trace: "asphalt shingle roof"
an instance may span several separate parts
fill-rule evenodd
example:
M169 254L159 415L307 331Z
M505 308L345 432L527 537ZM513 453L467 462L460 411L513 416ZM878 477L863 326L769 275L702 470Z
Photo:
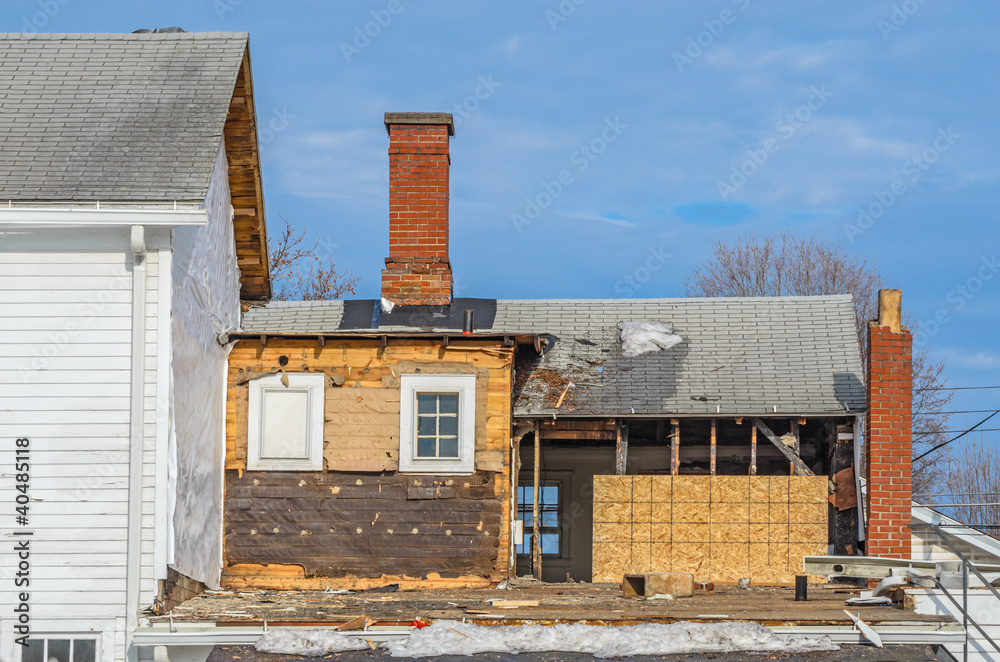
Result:
M0 200L31 201L201 202L206 194L249 35L238 33L81 34L0 34Z
M607 416L838 415L863 411L866 405L851 296L627 300L498 300L492 325L476 331L501 334L549 334L555 338L542 357L522 351L517 368L528 375L515 400L515 415ZM246 332L278 334L389 333L402 330L394 327L343 329L344 301L325 302L274 302L247 312L243 321ZM645 320L669 323L684 341L672 348L635 357L622 354L619 322ZM574 384L559 410L553 409L558 396L571 380Z

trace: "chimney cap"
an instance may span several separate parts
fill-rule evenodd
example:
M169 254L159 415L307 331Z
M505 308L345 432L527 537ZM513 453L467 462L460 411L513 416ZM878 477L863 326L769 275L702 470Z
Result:
M396 124L427 125L443 125L447 127L449 137L455 135L453 116L451 113L435 113L413 112L392 113L386 112L384 118L384 122L388 133L390 125Z
M889 327L892 333L900 333L901 329L901 289L880 289L878 292L878 312L877 325L884 327Z

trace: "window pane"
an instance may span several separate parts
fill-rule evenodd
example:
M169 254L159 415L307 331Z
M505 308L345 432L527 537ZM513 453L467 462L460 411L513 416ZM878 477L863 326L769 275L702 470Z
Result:
M74 640L73 651L73 662L96 662L96 640Z
M417 410L419 414L432 414L437 413L437 394L419 393L417 395Z
M558 512L556 511L543 510L540 514L540 523L542 527L558 527Z
M441 416L439 419L439 434L443 435L454 436L458 435L458 416Z
M558 506L558 485L544 485L540 487L540 503L543 505L547 505Z
M437 433L436 426L437 419L432 416L418 416L418 435L434 435Z
M47 658L46 662L72 662L70 659L70 641L65 639L48 639L48 645Z
M545 533L541 535L541 550L543 554L559 554L559 533Z
M262 407L263 419L260 452L261 459L308 459L308 391L302 390L277 389L273 390L268 389L262 392Z
M442 436L439 440L439 457L458 458L458 437L448 437Z
M439 394L439 399L440 413L454 414L458 414L458 404L459 398L458 394Z
M533 502L533 487L521 486L517 489L519 489L518 501L520 506L530 506Z
M45 662L44 657L44 639L29 639L29 646L22 648L21 661L24 662Z
M434 437L418 437L417 442L417 457L436 457L436 441Z

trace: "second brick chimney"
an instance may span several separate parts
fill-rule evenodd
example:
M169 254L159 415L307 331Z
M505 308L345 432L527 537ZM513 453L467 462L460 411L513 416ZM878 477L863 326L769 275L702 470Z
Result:
M453 285L449 254L449 138L454 135L453 116L447 113L386 113L384 121L390 139L389 154L390 201L389 206L389 252L382 275L382 297L398 305L447 305L451 303Z
M865 442L868 518L866 553L870 556L909 558L911 554L911 533L908 527L911 521L912 385L912 336L908 329L901 325L901 290L879 290L878 319L868 324L868 407Z

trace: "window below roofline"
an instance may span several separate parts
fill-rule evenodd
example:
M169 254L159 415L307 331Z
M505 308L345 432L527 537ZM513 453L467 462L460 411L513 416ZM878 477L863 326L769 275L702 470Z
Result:
M249 381L248 404L247 469L253 471L320 471L323 467L323 443L325 390L326 377L324 373L284 373L285 383L281 374L267 375Z
M475 470L475 418L476 374L402 374L400 378L400 438L399 469L400 473L471 475ZM442 410L444 399L438 397L435 411L424 411L421 417L417 401L420 394L457 396L457 457L418 457L418 437L424 440L435 439L435 452L442 452L452 456L454 450L450 442L453 422L448 422L449 429L443 433L443 420L452 416L451 410ZM419 418L423 418L425 423L437 421L433 431L421 435ZM440 442L446 438L450 441L446 446Z

